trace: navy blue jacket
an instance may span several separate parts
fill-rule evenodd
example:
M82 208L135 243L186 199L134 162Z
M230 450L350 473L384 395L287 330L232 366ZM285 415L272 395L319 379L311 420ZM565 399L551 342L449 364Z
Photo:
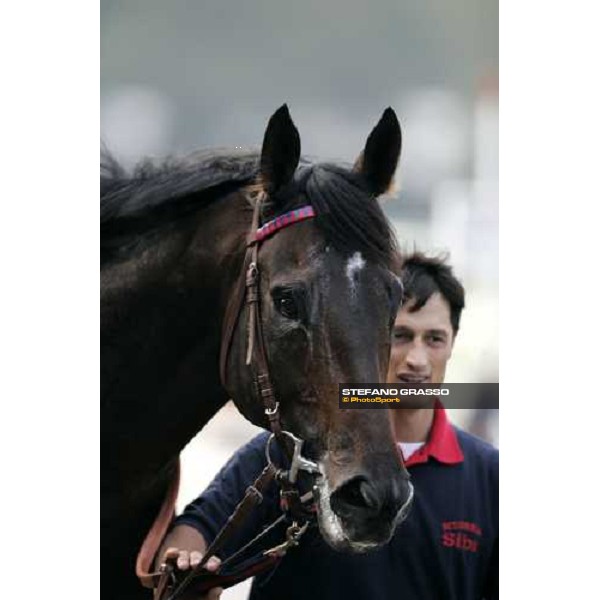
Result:
M414 502L407 520L400 525L390 543L377 551L360 555L335 552L323 541L316 526L308 530L297 548L291 549L274 571L255 577L250 596L251 600L344 599L387 600L393 598L401 599L490 600L498 598L498 451L487 443L451 425L442 409L437 409L428 442L406 462L415 490ZM225 466L202 495L188 506L176 522L195 527L210 543L246 490L265 465L265 445L269 434L261 434L239 450ZM241 533L221 554L223 558L247 541L280 514L277 491L274 484ZM268 548L283 541L285 528L281 527L266 539L263 548Z

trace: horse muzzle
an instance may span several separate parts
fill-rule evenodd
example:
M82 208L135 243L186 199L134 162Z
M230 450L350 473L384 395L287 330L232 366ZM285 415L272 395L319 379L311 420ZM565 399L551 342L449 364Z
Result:
M345 539L344 545L351 550L360 552L376 548L390 541L397 526L408 516L414 495L414 489L410 480L403 477L394 477L383 482L375 482L364 476L358 475L340 485L332 492L329 500L331 511L336 518Z

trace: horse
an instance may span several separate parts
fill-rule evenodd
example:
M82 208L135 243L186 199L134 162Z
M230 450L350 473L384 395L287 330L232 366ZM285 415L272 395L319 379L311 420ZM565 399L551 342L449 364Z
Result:
M282 428L306 441L306 454L319 463L317 520L324 539L337 549L360 553L388 542L412 497L412 487L393 438L387 410L339 409L338 383L385 382L390 346L390 333L401 297L401 284L394 272L398 243L377 199L390 188L400 154L401 130L393 109L386 109L352 167L310 162L300 157L300 137L285 104L269 119L260 152L204 151L179 160L170 159L161 164L145 161L129 174L104 150L101 159L101 582L103 598L136 600L150 597L134 576L135 556L175 475L181 450L231 397L244 417L264 428L269 424L246 362L249 310L242 305L227 345L224 373L219 374L225 322L242 269L257 199L264 200L257 213L261 225L309 206L312 216L283 228L261 242L257 262L260 273L260 325Z

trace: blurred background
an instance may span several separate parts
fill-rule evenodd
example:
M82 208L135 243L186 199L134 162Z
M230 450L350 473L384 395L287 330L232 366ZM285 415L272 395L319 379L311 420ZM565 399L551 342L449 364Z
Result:
M214 0L101 0L101 138L124 165L132 166L141 158L184 154L206 147L260 147L267 119L285 101L301 134L303 155L352 163L363 147L368 134L388 105L395 108L403 129L403 145L396 190L383 204L405 249L447 254L466 289L466 307L447 376L449 382L498 382L498 0L421 0L412 3L395 0L306 0L302 2ZM234 450L256 432L228 404L184 451L181 505L195 497ZM498 445L497 411L453 410L453 421ZM245 598L247 583L226 592L224 598Z

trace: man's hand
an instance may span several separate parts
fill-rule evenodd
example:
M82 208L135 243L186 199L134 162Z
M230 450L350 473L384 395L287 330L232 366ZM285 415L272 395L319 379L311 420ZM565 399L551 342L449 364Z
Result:
M202 559L203 555L200 551L194 550L190 551L186 550L181 550L174 547L169 547L165 552L163 556L163 561L172 563L176 566L178 570L184 572L199 565ZM201 596L195 596L193 600L218 600L223 592L223 588L217 587L210 590ZM221 562L218 557L212 556L203 567L208 571L213 572L217 570Z
M200 551L194 550L190 551L171 547L166 550L163 559L165 561L173 562L179 570L184 571L198 566L202 559L203 555ZM204 566L205 569L211 572L215 572L218 568L221 562L219 558L213 555Z
M201 561L207 547L205 540L197 530L187 525L181 525L175 527L166 537L160 550L157 555L157 568L161 563L168 562L176 566L178 570L184 572L197 566ZM201 596L192 596L185 593L181 599L206 600L218 600L223 590L222 588L214 588ZM214 572L218 569L221 561L216 557L211 557L204 567L207 571Z

